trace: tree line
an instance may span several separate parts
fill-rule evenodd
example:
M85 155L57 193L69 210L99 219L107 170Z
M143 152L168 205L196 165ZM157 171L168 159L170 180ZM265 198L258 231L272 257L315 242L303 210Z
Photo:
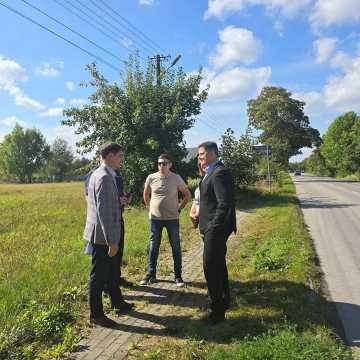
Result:
M185 162L186 152L184 132L192 127L208 96L209 86L202 88L202 71L188 75L181 69L162 72L159 79L153 65L150 60L145 69L141 68L138 56L134 55L129 58L126 69L121 75L119 83L110 83L99 71L95 63L87 66L91 77L90 81L82 86L94 88L87 104L81 107L73 107L65 110L62 124L76 129L75 133L82 136L78 144L82 155L96 151L101 143L112 141L122 144L126 158L122 170L128 191L134 194L141 193L144 181L148 174L155 171L157 157L162 153L168 153L173 161L173 170L186 178L197 176L196 158L189 162ZM305 103L292 98L292 94L283 87L263 87L258 97L249 101L247 106L248 124L247 131L237 139L233 130L229 128L222 136L220 147L221 158L233 173L237 184L247 184L252 183L265 174L268 161L254 150L254 145L260 142L271 146L272 152L270 162L272 171L279 172L288 168L290 157L299 153L303 146L317 146L321 143L320 133L309 125L309 119L304 112ZM40 171L56 176L62 179L73 170L84 169L85 164L76 164L74 157L63 140L58 139L52 146L48 145L42 135L35 129L25 130L17 125L11 134L6 136L0 146L1 155L0 166L2 172L17 178L21 182L31 182L33 174ZM17 148L21 155L16 159L10 157Z
M323 175L335 177L351 177L360 178L360 117L354 112L347 112L336 118L331 124L323 136L321 145L317 147L309 157L302 162L302 166L306 171L315 175Z
M84 158L75 158L73 151L66 140L57 137L51 145L47 143L42 133L36 129L25 129L18 124L16 124L12 132L6 135L0 145L0 178L9 181L18 181L22 183L30 183L34 181L63 181L66 179L75 179L85 170L91 160Z

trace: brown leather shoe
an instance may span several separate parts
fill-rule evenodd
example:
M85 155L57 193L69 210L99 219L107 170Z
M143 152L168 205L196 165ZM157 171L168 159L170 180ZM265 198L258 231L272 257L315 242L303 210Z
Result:
M90 317L90 322L93 324L104 327L109 328L113 328L117 326L118 325L116 322L109 318L104 315L99 317L93 318L95 317Z

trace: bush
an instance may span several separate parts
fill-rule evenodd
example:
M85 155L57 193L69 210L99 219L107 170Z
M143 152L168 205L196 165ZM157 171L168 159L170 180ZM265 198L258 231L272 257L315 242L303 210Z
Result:
M73 321L73 317L68 309L61 304L57 305L52 305L48 308L45 308L35 301L31 301L18 316L14 326L4 329L0 334L0 359L34 359L36 352L40 350L40 344L51 344L64 338L65 340L69 338L69 328L66 326Z
M199 186L200 182L200 178L192 178L188 179L188 184L187 182L188 187L192 194L194 194L195 191L198 186Z

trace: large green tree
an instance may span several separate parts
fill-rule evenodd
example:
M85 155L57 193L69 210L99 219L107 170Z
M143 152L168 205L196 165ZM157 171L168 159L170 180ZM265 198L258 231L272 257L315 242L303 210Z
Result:
M309 126L309 118L305 115L304 110L305 103L291 97L292 94L285 89L280 87L264 87L258 97L249 101L247 110L249 119L249 124L258 130L262 131L259 136L259 141L271 145L273 159L287 168L289 159L293 155L299 154L302 147L311 147L320 143L321 139L318 130Z
M11 133L6 135L0 146L0 165L3 171L7 176L16 178L21 182L32 182L32 178L34 173L42 168L46 162L49 156L49 150L50 148L41 132L36 129L28 129L24 130L18 123L16 125Z
M323 143L320 148L321 154L324 156L327 168L329 169L332 175L346 176L360 171L360 117L354 112L348 112L336 118L329 127L323 137Z
M116 141L124 146L126 160L123 169L124 176L129 190L135 194L139 194L147 174L156 170L156 160L160 153L165 152L169 153L174 162L174 168L179 168L186 153L184 138L184 131L189 129L194 125L195 117L201 110L201 104L207 99L207 89L200 91L201 73L188 76L180 68L177 72L169 71L162 74L161 81L157 82L154 65L150 61L145 71L141 70L137 56L132 56L129 61L120 83L110 84L100 73L94 63L88 67L92 77L88 85L96 89L90 97L90 103L82 108L70 108L63 113L68 118L62 122L67 125L76 127L76 133L84 136L78 144L83 148L83 153L90 152L106 141Z
M59 180L63 180L65 177L72 169L74 158L73 152L65 139L60 138L56 138L53 143L51 147L50 158L48 164L47 170L49 174L56 176Z

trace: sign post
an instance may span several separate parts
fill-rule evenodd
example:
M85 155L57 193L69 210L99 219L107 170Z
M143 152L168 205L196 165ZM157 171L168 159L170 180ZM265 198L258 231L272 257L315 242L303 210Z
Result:
M253 148L255 152L260 153L267 156L267 178L269 191L271 192L271 178L270 165L269 156L271 155L272 151L271 146L267 144L265 145L254 145Z

